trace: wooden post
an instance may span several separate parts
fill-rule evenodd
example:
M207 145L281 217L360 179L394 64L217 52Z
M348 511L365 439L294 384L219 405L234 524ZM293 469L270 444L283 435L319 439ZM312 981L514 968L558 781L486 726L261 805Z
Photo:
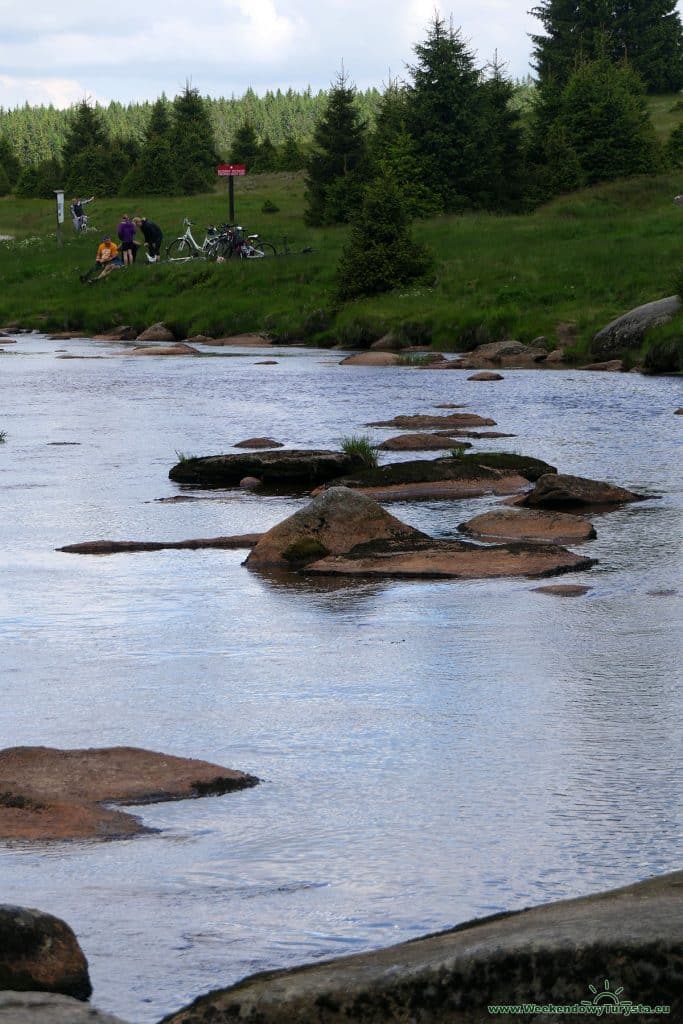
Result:
M62 225L64 222L64 190L54 190L56 199L57 237L57 243L58 247L62 247Z
M234 204L234 179L232 175L228 177L229 214L229 221L230 225L233 225L235 221Z

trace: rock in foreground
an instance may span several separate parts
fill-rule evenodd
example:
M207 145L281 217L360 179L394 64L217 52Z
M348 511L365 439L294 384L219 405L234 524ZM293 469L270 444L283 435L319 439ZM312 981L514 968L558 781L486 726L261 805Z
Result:
M0 904L0 990L55 992L74 997L80 1000L87 1000L92 992L86 959L71 928L61 919L34 909Z
M221 537L162 542L146 541L118 541L105 539L93 541L82 542L64 546L56 549L61 552L81 554L103 555L147 551L155 551L167 549L181 549L194 550L210 548L228 550L240 549L253 547L261 537L260 532L255 534L237 535Z
M478 1024L493 1018L488 1009L491 1005L588 1003L594 1010L604 1009L606 981L624 1003L670 1007L666 1020L683 1019L683 871L605 893L472 921L450 930L382 950L293 969L257 974L232 987L205 995L184 1009L165 1018L163 1024L322 1024L348 1024L351 1020L371 1024ZM538 1015L533 1020L557 1019ZM531 1016L516 1016L520 1020L532 1020Z
M37 992L0 991L0 1024L126 1024L121 1019L79 1002L67 996Z
M424 539L425 535L392 516L373 500L348 488L334 487L325 491L310 503L264 534L246 559L245 564L251 568L278 568L295 569L326 555L346 552L360 544L382 540L409 542Z
M0 750L0 838L35 840L98 838L112 839L149 831L134 815L101 805L106 803L141 804L223 794L255 785L260 781L253 776L204 761L178 757L131 747L75 750L60 750L43 747L18 747Z
M239 454L225 454L185 459L172 467L168 476L175 482L203 488L237 487L242 479L249 476L257 477L265 486L277 489L307 489L359 468L363 463L358 457L339 452L315 450L277 450Z
M533 508L560 509L588 507L603 508L636 501L646 500L647 496L638 494L624 488L604 482L563 474L546 474L538 478L533 489L519 502L520 505Z

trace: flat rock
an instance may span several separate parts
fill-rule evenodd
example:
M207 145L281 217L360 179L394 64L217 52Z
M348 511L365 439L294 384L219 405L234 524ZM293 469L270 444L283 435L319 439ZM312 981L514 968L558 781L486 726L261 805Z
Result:
M583 517L566 513L527 509L500 509L477 516L457 527L461 532L484 539L504 539L528 541L550 541L556 543L577 543L596 537L595 530L590 522Z
M0 991L0 1024L127 1024L120 1018L116 1017L64 995L36 992Z
M212 337L201 334L196 335L192 336L187 339L188 343L192 345L213 345L216 343Z
M585 371L608 372L624 372L624 364L622 359L613 359L611 360L591 363L577 368Z
M36 909L0 904L0 989L47 991L60 993L87 1001L92 991L86 959L71 928L61 919Z
M184 343L179 342L168 346L162 346L164 345L136 347L115 353L117 355L140 356L196 356L200 355L197 349Z
M395 353L380 351L368 351L366 352L356 353L341 360L339 365L389 366L396 366L401 364L401 357Z
M646 500L647 496L638 494L621 487L604 482L563 474L545 474L538 478L533 489L518 504L531 508L564 509L586 507L607 508L630 502Z
M430 433L409 433L395 436L387 439L377 446L380 450L399 451L428 450L444 450L452 447L456 444L469 448L473 446L469 443L459 441L455 438L443 435Z
M112 839L150 831L135 816L102 804L139 804L223 794L258 784L254 776L203 761L128 747L73 750L60 750L44 747L17 747L0 750L0 837L35 841L93 838Z
M583 596L593 588L587 586L572 584L557 584L533 588L535 592L552 595L567 597Z
M248 453L234 453L186 459L174 466L169 472L169 477L176 482L205 488L236 487L244 477L252 476L258 478L266 486L285 489L306 489L353 471L363 464L358 457L335 451L281 449L283 450Z
M94 340L115 341L128 341L135 340L138 336L138 331L133 327L129 325L123 325L94 336Z
M213 339L210 343L214 346L225 347L233 346L240 347L272 347L272 343L270 339L258 334L249 333Z
M185 549L194 550L210 548L230 550L236 549L251 548L256 544L262 535L260 532L251 534L227 536L211 538L164 542L100 540L84 542L64 546L56 549L61 552L81 554L100 555L146 551L156 551L166 549Z
M266 449L281 448L285 446L282 443L268 437L255 437L253 438L249 438L235 444L234 447L238 448L253 449Z
M548 353L546 348L533 345L528 345L513 339L488 343L478 346L464 356L453 361L452 366L458 369L486 369L491 367L532 368L546 361Z
M452 413L440 416L424 414L412 415L399 415L390 420L373 422L364 425L374 427L393 427L405 429L415 428L419 429L435 427L442 427L495 426L497 421L471 413Z
M482 382L503 380L504 378L502 374L490 371L481 371L472 375L467 378L468 381L482 381Z
M341 555L324 557L307 566L303 571L316 574L373 577L478 579L516 576L543 577L590 568L597 562L554 544L513 543L488 547L455 541L428 541L412 545L410 550L391 549L381 550L381 545L373 545L373 550L366 553L361 547Z
M343 487L334 487L324 491L309 504L264 534L244 563L250 568L298 568L325 555L346 552L360 544L385 540L409 542L425 538L424 534L396 519L370 498Z
M608 1006L621 1019L648 1020L648 1016L629 1012L638 1005L669 1008L663 1019L679 1023L683 1018L683 986L680 979L683 960L683 872L676 872L614 890L466 922L455 928L373 952L348 956L306 966L258 973L229 988L210 992L180 1011L165 1017L161 1024L323 1024L481 1024L494 1018L488 1006L588 1004L589 1010L581 1019L594 1020ZM562 1014L511 1014L500 1018L545 1022L564 1019Z
M175 334L162 322L157 322L144 330L137 336L136 340L141 342L156 341L170 342L175 341Z

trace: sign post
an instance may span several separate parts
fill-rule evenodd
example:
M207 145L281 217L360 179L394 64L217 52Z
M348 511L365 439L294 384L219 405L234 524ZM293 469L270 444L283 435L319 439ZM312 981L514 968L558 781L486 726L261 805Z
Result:
M234 188L233 179L237 176L245 176L247 168L245 164L222 164L217 166L217 175L220 177L228 177L229 213L229 223L233 225L235 220L234 207Z
M57 234L57 241L58 247L62 247L62 225L64 222L64 190L54 190L56 199Z

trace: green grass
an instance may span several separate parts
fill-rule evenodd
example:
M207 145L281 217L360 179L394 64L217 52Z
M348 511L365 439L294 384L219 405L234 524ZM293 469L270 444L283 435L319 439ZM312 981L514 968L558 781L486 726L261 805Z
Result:
M346 455L353 456L361 460L364 467L371 468L376 468L378 464L377 448L367 435L349 435L340 439L340 448Z
M527 216L464 215L435 218L412 225L415 238L430 245L438 263L434 283L342 305L335 302L334 276L347 228L307 229L302 222L304 184L301 175L275 174L236 179L235 202L238 221L281 249L285 238L296 255L256 261L148 265L143 261L90 287L81 286L78 275L90 266L102 234L114 232L122 213L147 215L163 227L166 244L182 230L183 217L190 216L202 238L205 225L227 219L227 198L224 192L188 198L98 201L90 208L97 231L78 237L65 225L63 247L56 246L53 202L10 198L0 200L0 234L16 235L16 243L0 243L0 325L12 322L45 330L80 330L91 332L128 323L139 329L162 319L181 337L200 332L214 336L250 331L266 331L277 340L364 346L389 331L430 338L435 348L454 351L506 336L528 341L543 335L551 349L557 341L559 324L570 325L576 337L577 358L586 353L593 332L632 306L673 293L683 259L683 209L671 203L682 184L678 174L632 179L563 197ZM278 213L265 215L259 211L267 198L280 208Z
M672 130L683 122L683 94L667 94L648 97L648 105L651 118L658 136L662 141L666 141Z

